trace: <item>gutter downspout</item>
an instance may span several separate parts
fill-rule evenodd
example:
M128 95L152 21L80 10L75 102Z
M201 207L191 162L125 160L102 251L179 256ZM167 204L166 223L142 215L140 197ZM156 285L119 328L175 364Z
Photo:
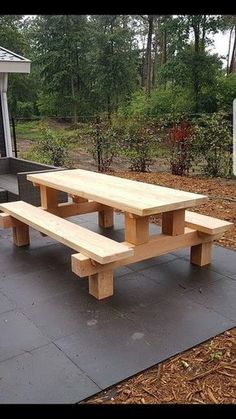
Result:
M0 84L2 109L3 123L4 133L5 137L6 153L7 157L11 157L13 156L12 151L12 145L10 128L9 119L8 107L7 96L8 73L2 73L2 79Z

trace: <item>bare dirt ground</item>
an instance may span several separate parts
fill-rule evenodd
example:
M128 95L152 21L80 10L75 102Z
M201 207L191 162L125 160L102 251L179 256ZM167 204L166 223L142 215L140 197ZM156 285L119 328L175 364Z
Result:
M89 399L81 404L236 404L236 327L196 347L167 360ZM217 217L234 223L234 227L229 230L218 242L218 244L236 250L236 180L212 179L200 177L184 177L174 176L168 173L145 173L113 172L114 175L160 185L208 195L209 201L195 209L204 214ZM161 221L157 218L152 221L159 223Z

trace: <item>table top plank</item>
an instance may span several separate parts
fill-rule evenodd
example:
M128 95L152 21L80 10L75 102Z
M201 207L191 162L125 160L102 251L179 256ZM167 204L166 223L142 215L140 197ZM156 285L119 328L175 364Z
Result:
M105 174L78 169L71 169L60 171L50 172L27 175L27 179L35 184L44 185L62 191L89 199L125 211L141 216L146 216L174 210L184 208L192 207L206 202L207 198L206 196L156 185L136 181Z

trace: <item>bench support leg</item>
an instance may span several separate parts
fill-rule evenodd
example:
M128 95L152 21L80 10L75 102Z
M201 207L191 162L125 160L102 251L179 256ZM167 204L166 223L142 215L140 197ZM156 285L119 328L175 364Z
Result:
M13 241L15 245L19 247L21 246L25 246L29 245L30 241L29 234L29 226L19 221L17 221L16 226L13 227Z
M133 244L137 245L148 242L149 238L149 217L137 217L129 213L125 213L125 241Z
M185 220L185 210L183 209L178 209L180 210L170 211L166 212L162 214L162 233L167 235L174 236L182 234L184 234Z
M98 219L99 225L102 229L103 228L113 227L114 223L114 213L113 208L107 207L107 208L103 210L98 212Z
M211 263L211 262L212 242L208 242L204 243L194 246L191 247L191 252L190 261L191 263L199 266L203 266Z
M113 271L111 270L110 270L98 273L89 276L89 294L90 294L99 300L113 295Z

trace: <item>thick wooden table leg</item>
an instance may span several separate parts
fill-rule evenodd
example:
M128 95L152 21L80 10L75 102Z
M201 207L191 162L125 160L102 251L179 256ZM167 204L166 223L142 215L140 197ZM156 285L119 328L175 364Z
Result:
M17 220L15 220L15 225L13 228L13 241L15 245L19 247L21 246L25 246L29 245L30 241L29 234L29 226Z
M89 276L89 293L99 300L113 295L114 290L113 283L113 271L111 270L110 270L98 273Z
M174 236L182 234L184 234L185 222L185 210L183 209L173 211L165 212L162 215L162 233L167 235Z
M99 225L101 228L105 228L112 227L114 224L114 212L113 208L108 207L103 210L98 212L98 221Z
M191 247L191 252L190 261L191 263L199 266L203 266L211 263L212 243L213 242L208 242L204 243L194 246Z
M136 245L148 242L149 238L149 217L138 217L133 215L129 213L125 213L125 241Z
M57 207L58 205L58 199L59 191L49 187L43 186L45 185L40 185L40 189L41 205L44 208L49 210Z

